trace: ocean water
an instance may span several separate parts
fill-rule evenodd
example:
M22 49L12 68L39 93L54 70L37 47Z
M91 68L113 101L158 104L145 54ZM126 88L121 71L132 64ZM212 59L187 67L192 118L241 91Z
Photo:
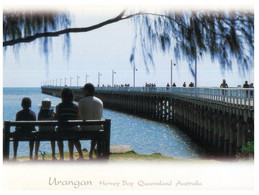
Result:
M183 158L188 159L199 158L203 152L192 140L177 128L170 125L157 122L118 112L104 109L103 115L103 119L107 118L111 119L111 145L128 145L133 147L134 151L141 154L147 154L158 153L176 158ZM60 104L60 98L53 97L48 95L42 94L40 88L3 88L3 119L14 121L17 112L22 109L21 104L22 97L30 97L32 101L32 106L31 108L37 115L39 111L41 102L42 100L47 98L51 100L55 112L55 105ZM28 142L19 142L18 156L24 156L29 154L29 149ZM50 142L41 142L40 149L41 152L51 153ZM90 149L90 141L81 141L82 148ZM11 143L10 148L10 156L13 157L13 147ZM68 151L67 142L64 142L64 151ZM56 153L58 149L56 145ZM11 129L12 132L15 129Z

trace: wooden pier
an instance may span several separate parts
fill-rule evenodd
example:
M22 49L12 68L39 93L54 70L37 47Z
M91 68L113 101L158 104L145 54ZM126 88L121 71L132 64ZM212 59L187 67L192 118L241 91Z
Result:
M105 108L111 109L136 115L154 120L173 124L177 126L199 144L208 150L211 154L223 156L233 156L239 151L242 145L246 145L247 141L254 141L254 89L228 88L229 89L214 88L165 88L127 87L97 87L95 91L97 96L103 101ZM46 86L42 86L42 93L54 96L59 97L62 87ZM82 89L78 87L70 87L74 92L77 101L83 97Z

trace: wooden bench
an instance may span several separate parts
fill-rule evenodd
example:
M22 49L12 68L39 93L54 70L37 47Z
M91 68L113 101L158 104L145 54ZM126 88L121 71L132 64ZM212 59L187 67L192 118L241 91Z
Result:
M10 142L14 140L21 141L61 141L74 139L81 140L97 140L97 159L103 159L108 160L110 152L110 135L111 119L107 119L103 120L89 120L85 121L79 120L71 120L63 122L53 121L55 120L47 121L4 121L3 140L3 160L9 160ZM15 132L10 131L11 127L21 126L19 125L30 124L36 126L52 126L56 127L60 125L64 126L77 126L82 125L86 126L93 125L103 125L103 129L99 130L75 131L44 131L38 132L40 131L34 131L28 134L23 134Z

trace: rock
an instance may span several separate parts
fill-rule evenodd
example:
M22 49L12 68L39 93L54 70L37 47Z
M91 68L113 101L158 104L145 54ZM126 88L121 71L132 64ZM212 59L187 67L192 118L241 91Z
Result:
M127 145L112 145L114 146L110 146L110 153L123 153L133 151L133 148L131 146Z

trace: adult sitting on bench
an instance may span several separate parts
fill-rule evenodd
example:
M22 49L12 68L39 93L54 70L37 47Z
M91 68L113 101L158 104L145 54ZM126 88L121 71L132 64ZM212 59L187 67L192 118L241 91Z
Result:
M88 83L84 85L83 92L85 97L79 100L78 106L79 110L79 118L84 121L87 120L101 120L102 115L103 111L103 105L102 101L98 98L94 96L94 92L95 88L93 84L92 83ZM104 127L96 125L94 126L82 126L80 127L82 131L95 130L99 130L103 128ZM91 146L89 154L89 159L92 159L93 151L96 145L96 140L92 140L91 142Z
M59 121L77 120L78 118L78 106L73 103L74 95L71 89L67 88L63 88L61 92L61 96L62 102L56 108L56 114L55 118ZM75 145L79 153L79 158L83 160L83 156L80 143L79 140L70 140L68 141L69 155L71 160L73 160L73 149L74 145ZM75 126L69 126L62 125L58 126L57 131L77 131L79 127ZM63 141L61 140L57 142L60 154L60 160L64 160L63 145Z

